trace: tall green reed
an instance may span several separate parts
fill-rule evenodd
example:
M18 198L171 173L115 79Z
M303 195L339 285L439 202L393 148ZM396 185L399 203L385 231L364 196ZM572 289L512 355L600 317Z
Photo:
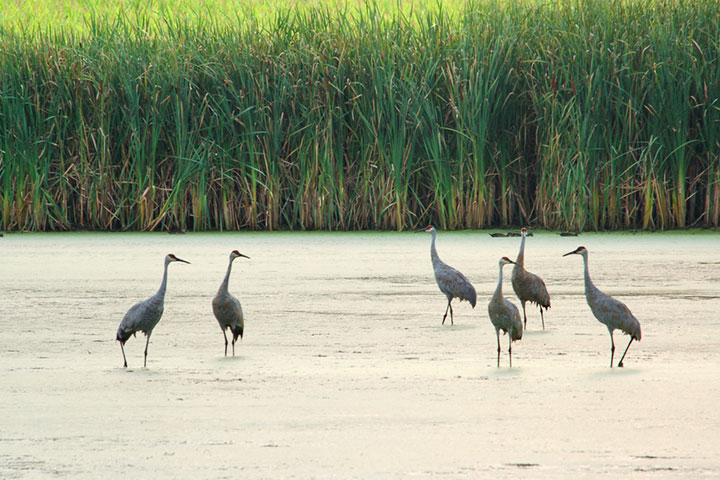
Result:
M720 15L711 0L692 3L582 0L564 4L529 1L510 4L494 1L466 3L461 9L387 13L376 4L333 12L328 8L279 10L270 21L245 16L235 22L209 17L92 18L82 36L70 30L8 29L0 35L0 196L2 228L10 230L113 229L124 230L189 229L405 229L429 222L448 229L530 224L561 229L674 228L697 225L719 226L720 206Z

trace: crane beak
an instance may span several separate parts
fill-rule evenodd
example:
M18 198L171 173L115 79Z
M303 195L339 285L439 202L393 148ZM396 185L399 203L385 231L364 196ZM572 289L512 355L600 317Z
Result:
M175 257L175 260L181 262L189 264L191 263L185 260L183 260L179 258Z
M246 255L240 253L239 256L242 257L249 259L250 259L250 257Z
M569 252L563 255L562 256L564 257L572 254L576 254L577 252L577 250L575 250L570 252Z

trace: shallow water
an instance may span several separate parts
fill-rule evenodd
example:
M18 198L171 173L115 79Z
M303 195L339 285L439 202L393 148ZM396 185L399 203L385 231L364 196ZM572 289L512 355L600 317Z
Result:
M720 473L720 374L720 344L715 333L720 327L720 234L708 232L647 234L585 234L577 238L537 231L526 243L526 268L544 278L553 301L542 332L538 311L528 307L528 332L513 347L513 369L507 368L507 337L502 337L501 367L496 369L496 338L487 315L487 303L497 283L498 258L517 255L519 238L492 238L485 232L439 232L437 248L442 259L467 274L478 291L478 307L454 302L455 326L440 325L446 302L434 283L429 254L430 235L407 233L10 234L0 239L0 477L5 478L398 478L717 477ZM610 343L607 329L593 318L583 296L582 258L560 256L582 244L590 251L590 272L597 287L625 302L642 324L643 340L632 344L622 369L609 367ZM147 368L142 368L144 337L131 338L126 345L129 369L123 369L120 348L113 338L122 316L132 304L153 294L161 283L163 255L171 252L193 264L171 264L164 316L151 337ZM224 342L210 305L234 248L252 258L235 260L229 290L241 299L246 318L245 337L236 347L236 357L223 357ZM629 339L616 331L616 364ZM516 303L506 266L504 293Z

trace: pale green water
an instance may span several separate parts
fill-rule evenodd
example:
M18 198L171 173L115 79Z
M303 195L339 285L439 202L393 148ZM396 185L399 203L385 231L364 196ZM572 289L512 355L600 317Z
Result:
M455 327L439 325L446 302L433 281L427 234L367 233L87 234L7 234L0 245L0 478L476 478L717 477L720 473L719 451L720 345L715 332L720 326L720 235L716 233L590 234L568 238L541 232L527 240L526 268L544 278L553 301L542 332L538 312L529 308L528 332L513 348L513 370L508 370L505 350L496 369L495 335L485 309L497 281L497 259L518 254L519 238L492 239L484 232L438 233L440 258L464 272L479 291L477 308L455 302ZM580 245L589 248L591 274L598 287L624 301L643 325L643 340L631 346L623 369L608 369L610 343L606 328L593 318L583 296L581 258L560 256ZM171 264L164 316L151 338L147 370L141 368L144 337L131 338L125 346L130 368L124 371L115 332L126 309L158 290L164 254L173 253L193 264ZM235 260L230 290L241 299L246 316L246 334L234 358L223 358L223 337L209 307L234 248L253 258ZM505 295L516 303L506 267ZM624 349L628 338L616 332L616 344Z

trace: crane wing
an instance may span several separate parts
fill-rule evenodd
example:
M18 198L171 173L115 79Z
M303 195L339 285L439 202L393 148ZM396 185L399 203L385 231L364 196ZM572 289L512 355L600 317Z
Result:
M508 312L508 314L510 318L520 320L520 316L519 311L516 305L515 305L507 299L504 299L504 304Z
M459 271L447 265L442 265L435 269L435 276L438 286L442 292L449 296L463 300L467 300L475 308L477 298L476 291L470 281Z
M588 297L588 302L594 315L603 323L614 329L619 329L639 340L641 339L641 330L639 322L626 305L610 296L598 291L593 297Z
M512 340L518 340L522 338L522 330L523 326L519 312L518 307L507 299L504 299L504 303L506 307L509 320L511 327L510 335Z
M228 325L240 323L243 319L243 314L240 302L236 297L228 294L224 296L217 295L212 302L213 312L218 321L223 325Z
M523 269L516 274L513 270L512 283L513 289L518 297L522 300L533 302L546 308L550 308L550 297L544 282L541 278Z
M163 303L159 304L151 301L153 299L149 299L137 303L130 308L123 318L118 330L124 332L128 337L133 333L140 331L147 332L153 329L162 315L163 311Z

